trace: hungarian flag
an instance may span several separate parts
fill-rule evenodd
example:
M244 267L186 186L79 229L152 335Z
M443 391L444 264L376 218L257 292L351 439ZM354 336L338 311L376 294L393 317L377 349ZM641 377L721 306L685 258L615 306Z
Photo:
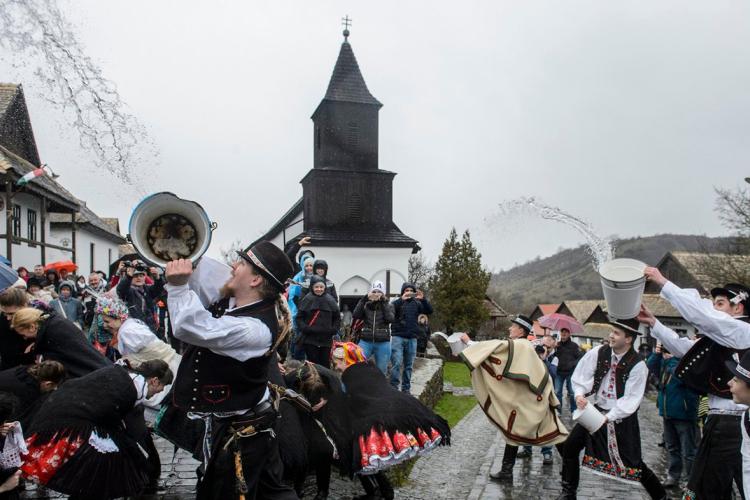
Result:
M24 185L26 184L36 177L45 175L47 174L46 170L42 167L32 171L23 176L17 183L18 186Z

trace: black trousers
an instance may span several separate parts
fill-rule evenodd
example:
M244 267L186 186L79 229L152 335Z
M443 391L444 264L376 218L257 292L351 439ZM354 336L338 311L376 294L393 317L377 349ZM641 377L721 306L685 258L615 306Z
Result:
M283 483L284 468L279 456L276 439L267 432L261 432L251 437L239 440L243 472L248 491L245 495L246 500L298 500L297 494ZM232 442L225 451L224 447L231 434L225 433L219 439L207 471L199 482L196 500L232 500L240 498L235 470L235 446Z
M577 423L570 433L564 444L563 458L564 462L563 467L563 481L572 483L573 489L577 489L580 466L580 454L586 446L586 441L590 431ZM653 472L641 459L638 467L641 471L640 481L652 499L659 499L666 498L666 491L659 480ZM575 467L576 471L568 470L571 467Z
M325 346L317 346L309 344L305 344L304 347L307 358L308 361L322 366L326 368L330 368L331 345Z
M742 440L740 416L722 415L710 415L703 428L703 435L698 448L688 484L687 489L693 492L693 498L700 500L723 500L732 498L732 481L736 484L744 500L741 447Z

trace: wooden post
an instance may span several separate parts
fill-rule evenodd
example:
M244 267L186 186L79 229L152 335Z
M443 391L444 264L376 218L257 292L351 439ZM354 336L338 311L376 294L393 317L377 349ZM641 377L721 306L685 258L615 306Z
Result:
M47 215L46 204L47 202L46 197L41 197L41 226L40 230L41 234L41 265L44 266L46 265L46 225Z
M391 274L390 270L386 270L386 297L390 298L391 296Z
M12 225L12 213L13 209L12 196L12 187L11 180L9 177L6 183L6 231L7 237L6 258L12 263L12 246L13 242Z
M72 221L72 262L77 265L76 256L77 258L76 243L77 228L76 221L76 212L71 213Z

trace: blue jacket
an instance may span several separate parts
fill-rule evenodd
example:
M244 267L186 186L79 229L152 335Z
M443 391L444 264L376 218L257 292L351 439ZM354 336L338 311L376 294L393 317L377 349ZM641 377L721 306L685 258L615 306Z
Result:
M290 285L287 290L288 300L288 304L293 321L296 317L298 309L297 305L294 299L300 296L301 286L299 285ZM313 260L315 259L308 255L300 256L300 263L301 270L293 278L293 282L302 283L307 279L309 279L312 275L305 275L304 268L304 261L307 259Z
M654 353L648 358L647 365L650 370L659 374L659 388L657 403L660 415L665 418L697 421L699 396L674 376L674 370L679 362L679 358L672 358L664 360L661 354Z
M400 297L392 302L395 312L395 317L391 327L391 335L411 339L415 339L419 337L421 330L418 321L419 314L429 315L433 313L433 309L430 303L426 298L420 299L409 299L405 301ZM416 290L416 287L410 283L403 283L401 290L401 295L403 295L405 289L411 287Z

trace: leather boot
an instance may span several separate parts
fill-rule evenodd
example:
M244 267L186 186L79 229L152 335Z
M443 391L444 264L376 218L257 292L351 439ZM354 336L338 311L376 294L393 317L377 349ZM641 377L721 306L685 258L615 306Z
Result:
M580 466L578 458L569 458L563 459L562 472L562 493L557 498L557 500L576 500L576 492L579 484L580 474Z
M506 445L502 462L501 470L499 472L490 474L490 479L497 481L512 481L513 475L512 471L515 464L516 458L518 451L518 447L514 446Z
M643 473L641 480L641 484L643 485L650 497L655 500L668 500L669 498L667 491L662 484L658 477L649 469L648 471Z
M395 496L395 493L385 473L382 471L375 475L375 479L378 485L379 491L381 496L383 500L393 500Z

